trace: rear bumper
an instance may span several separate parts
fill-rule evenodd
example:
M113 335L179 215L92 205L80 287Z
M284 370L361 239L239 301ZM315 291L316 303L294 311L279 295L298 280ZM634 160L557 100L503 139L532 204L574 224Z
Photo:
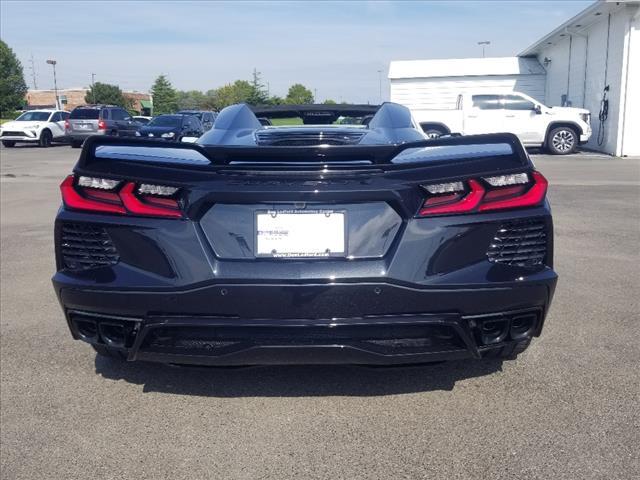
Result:
M76 131L67 131L67 138L72 141L85 140L85 139L95 135L107 135L106 130L100 130L96 131L90 131L86 132Z
M539 335L555 288L556 274L549 269L535 280L488 288L476 287L418 288L382 283L275 285L216 284L185 291L158 292L108 291L73 287L53 280L74 338L125 349L129 360L140 360L203 365L304 364L356 363L361 364L402 364L468 358L480 358L487 352ZM496 334L490 338L482 328L492 322ZM528 322L524 329L514 330L523 318Z

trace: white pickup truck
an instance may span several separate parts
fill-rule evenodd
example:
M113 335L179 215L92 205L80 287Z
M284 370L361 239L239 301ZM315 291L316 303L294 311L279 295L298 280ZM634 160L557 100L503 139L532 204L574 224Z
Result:
M448 134L471 134L509 132L516 134L526 147L546 147L550 153L561 155L572 153L579 144L586 143L591 135L590 112L582 108L548 107L531 97L519 92L513 92L508 94L472 93L459 95L455 109L443 110L412 110L414 117L428 137L434 138Z

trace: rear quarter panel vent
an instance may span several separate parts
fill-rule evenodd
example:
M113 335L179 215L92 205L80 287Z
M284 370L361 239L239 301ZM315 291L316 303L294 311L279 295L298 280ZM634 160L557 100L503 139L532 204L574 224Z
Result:
M61 225L60 236L60 250L63 267L72 270L83 270L113 265L119 261L119 255L112 241L107 232L103 227L91 224L73 223L65 223Z
M531 219L529 220L520 220L502 224L498 229L489 247L487 254L489 261L506 265L530 267L543 264L547 256L547 226L544 219Z

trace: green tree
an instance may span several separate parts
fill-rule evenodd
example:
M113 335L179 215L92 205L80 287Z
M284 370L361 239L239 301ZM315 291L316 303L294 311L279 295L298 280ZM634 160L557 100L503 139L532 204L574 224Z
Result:
M289 89L285 101L286 104L312 104L314 101L313 95L311 91L301 84L293 84Z
M176 93L178 109L182 110L185 109L195 109L193 110L205 109L207 108L206 103L207 98L203 92L196 90L189 91L177 91Z
M157 115L175 112L178 108L177 94L172 85L165 75L160 75L155 81L151 89L151 91L153 102L153 115Z
M323 103L323 104L328 105L334 105L338 103L335 100L331 99L326 99Z
M281 105L285 103L285 100L281 97L275 95L268 98L267 104L272 105Z
M202 108L208 110L220 110L217 104L216 95L217 89L212 89L205 92L202 102Z
M22 66L20 62L10 47L4 41L0 40L0 117L3 113L16 110L25 104L25 95L27 92L27 87L24 78Z
M250 95L248 99L247 98L247 103L254 105L262 105L268 103L269 99L265 86L261 82L261 73L254 68L252 78L251 84L252 90Z
M132 102L124 96L120 88L116 85L98 82L96 82L89 90L85 96L85 102L92 104L106 104L117 105L126 108L130 108Z
M237 80L232 84L228 84L215 90L207 92L207 97L209 97L209 101L215 109L220 110L230 105L238 103L248 103L253 93L253 87L248 81L242 80Z

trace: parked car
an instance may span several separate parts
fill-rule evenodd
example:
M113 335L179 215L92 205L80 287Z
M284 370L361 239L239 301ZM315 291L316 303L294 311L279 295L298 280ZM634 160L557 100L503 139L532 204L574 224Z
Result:
M372 106L318 105L278 110L277 115L303 118L305 125L263 127L257 118L268 118L270 112L235 104L222 111L215 126L192 145L94 137L61 187L63 203L55 222L56 273L52 281L73 337L91 344L99 354L131 360L147 360L178 364L232 365L292 363L398 364L468 358L514 358L540 333L558 280L553 268L553 228L545 178L535 168L518 138L508 133L427 140L404 106L385 102L367 125L334 125L340 115L365 118Z
M133 116L132 118L133 120L141 125L146 125L151 121L153 117L149 116Z
M176 113L196 116L202 124L205 131L211 129L214 124L218 114L219 113L211 111L189 110L182 110Z
M191 115L179 114L164 114L153 118L147 125L140 128L135 135L139 137L154 138L171 141L181 141L185 138L199 138L204 132L202 125L197 117Z
M564 155L574 152L577 146L588 141L592 133L590 122L590 113L587 109L562 107L548 107L531 97L519 92L514 92L509 94L495 93L459 94L455 109L447 110L414 110L413 114L427 135L432 138L451 133L470 134L509 132L516 134L526 147L544 147L552 154Z
M134 122L129 113L121 107L110 105L84 105L73 109L65 125L66 133L73 148L79 148L85 139L93 135L105 135L127 137L135 136L135 132L140 128L140 124Z
M5 147L14 147L16 143L36 143L42 147L48 147L54 142L62 142L66 141L65 130L65 121L69 116L69 112L60 110L46 109L41 110L33 110L22 113L19 117L12 121L6 122L0 126L0 136L2 143Z

